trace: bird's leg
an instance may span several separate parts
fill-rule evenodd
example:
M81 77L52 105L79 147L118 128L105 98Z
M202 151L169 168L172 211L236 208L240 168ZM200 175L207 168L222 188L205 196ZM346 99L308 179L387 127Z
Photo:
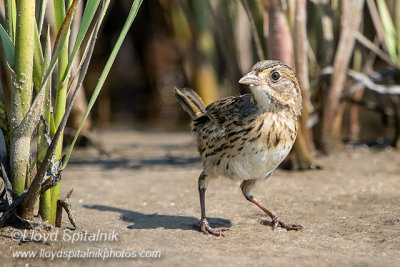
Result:
M216 236L224 236L221 232L226 231L230 229L222 229L216 230L210 227L210 226L206 217L205 206L205 193L207 186L207 179L206 181L207 176L204 172L199 176L198 183L198 187L200 199L201 213L201 220L200 225L201 231L205 234L212 234Z
M256 180L246 180L242 182L241 186L242 192L246 199L251 202L253 203L266 213L272 220L273 226L274 224L273 230L275 231L277 228L279 226L289 231L290 230L295 230L295 231L303 229L303 226L294 224L286 224L280 220L280 218L264 207L258 200L253 197L253 194L252 189L255 184Z
M272 220L272 222L274 226L274 231L276 230L278 226L284 228L289 231L290 230L295 230L295 231L303 229L303 227L302 225L294 224L286 224L280 220L280 218L267 209L257 200L252 196L247 197L245 198L256 205L268 215Z

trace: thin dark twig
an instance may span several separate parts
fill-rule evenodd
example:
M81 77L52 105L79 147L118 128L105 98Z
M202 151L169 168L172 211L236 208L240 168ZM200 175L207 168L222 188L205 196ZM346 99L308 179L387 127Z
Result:
M0 211L1 213L5 212L8 207L8 206L5 202L5 200L2 200L0 204Z
M62 207L67 212L68 218L75 230L77 227L77 225L74 217L72 213L71 205L68 201L73 191L73 189L71 189L64 199L59 199L57 202L56 224L57 228L61 226L62 214Z
M5 191L7 201L9 206L10 206L13 201L12 194L13 190L12 189L12 185L9 179L8 178L7 173L4 166L2 162L0 162L1 178L3 179L4 185L4 193Z
M5 137L1 128L0 126L0 162L4 165L6 170L8 170L8 158L7 147ZM1 83L0 85L0 102L1 100Z
M13 215L18 207L19 207L25 198L27 191L25 190L10 206L2 215L0 219L0 227L4 227L6 224L11 215Z

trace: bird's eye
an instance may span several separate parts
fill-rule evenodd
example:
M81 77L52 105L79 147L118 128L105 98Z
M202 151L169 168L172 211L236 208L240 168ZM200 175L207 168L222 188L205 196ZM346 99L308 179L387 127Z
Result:
M278 72L274 72L271 74L271 78L276 81L277 80L281 77L280 73Z

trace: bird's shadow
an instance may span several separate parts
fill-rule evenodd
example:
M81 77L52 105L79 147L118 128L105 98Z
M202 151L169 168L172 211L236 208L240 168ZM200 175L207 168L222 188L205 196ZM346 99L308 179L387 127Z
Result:
M196 166L200 164L201 160L199 156L194 156L190 157L186 156L181 156L162 156L153 158L141 159L127 159L123 158L109 159L72 159L69 163L77 166L90 165L96 165L100 166L104 169L108 170L112 170L118 168L129 168L137 170L139 169L150 168L180 167L191 167Z
M126 228L131 229L153 229L161 227L165 229L197 230L201 229L200 228L199 219L194 217L188 216L168 215L156 214L158 213L150 214L146 214L139 212L113 207L101 205L84 205L85 208L92 209L96 209L102 211L109 211L116 212L120 213L121 218L124 222L133 223ZM219 218L214 218L210 217L212 218L207 218L210 224L214 227L219 228L219 227L226 228L231 227L232 225L230 220Z
M183 167L190 167L199 166L201 163L201 159L199 155L195 155L179 154L183 151L191 150L195 151L195 146L192 142L190 142L179 144L166 144L162 143L152 144L132 144L124 146L122 150L110 151L106 153L98 153L102 156L92 158L84 157L76 157L71 159L68 163L78 166L86 165L99 166L106 170L112 170L118 168L129 168L137 170L147 168ZM142 151L150 151L154 151L159 150L161 154L155 157L143 158ZM132 155L128 159L125 153L126 151L130 151Z

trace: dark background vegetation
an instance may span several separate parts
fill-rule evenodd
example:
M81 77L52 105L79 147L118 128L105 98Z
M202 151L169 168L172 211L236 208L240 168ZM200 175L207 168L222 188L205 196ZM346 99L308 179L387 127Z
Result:
M400 59L400 2L393 0L302 0L298 1L290 0L203 0L145 0L142 5L108 78L86 127L111 127L116 124L167 130L182 129L188 124L188 118L174 98L172 92L173 87L190 87L195 89L207 104L219 98L247 92L247 88L240 87L237 82L244 73L248 72L253 64L262 59L277 59L295 68L303 91L303 113L299 138L295 146L292 168L312 168L312 153L316 151L327 153L346 142L352 144L385 145L396 146L400 131L398 85ZM129 10L132 0L113 0L105 20L84 85L86 95L90 95L119 33L116 29L120 29ZM75 129L85 108L86 98L82 97L77 100L75 111L70 119L70 126Z
M144 2L114 66L92 116L96 125L105 126L115 122L173 129L186 120L185 116L173 98L172 91L173 86L189 86L196 89L206 102L229 95L245 92L245 88L240 89L237 80L260 58L277 58L276 54L271 54L271 36L268 31L278 20L275 13L283 12L290 31L290 38L294 39L296 20L295 1L206 1L150 0ZM347 61L339 71L346 72L348 68L362 73L373 82L388 85L397 84L398 65L388 52L382 18L376 1L316 1L305 1L307 39L305 41L309 83L309 123L316 134L321 136L324 106L333 101L329 97L331 70L339 53L338 48L341 36L349 26L345 19L345 10L356 10L357 2L362 5L360 14L350 14L351 21L360 15L360 22L355 29L358 34L348 31L353 39L347 48L350 52ZM356 142L381 143L386 139L393 146L398 134L398 96L379 93L365 88L365 81L355 80L348 76L344 84L339 88L340 94L339 103L330 112L334 111L334 118L342 127L333 130L340 140ZM86 90L90 90L97 77L97 72L117 35L112 29L123 23L130 1L112 1L112 6L98 43L89 76L86 82ZM395 13L399 5L398 1L384 1L392 15L393 23L397 23L398 17ZM277 24L277 38L288 38L279 36L283 27ZM291 50L283 53L294 55ZM358 91L348 94L349 89Z

